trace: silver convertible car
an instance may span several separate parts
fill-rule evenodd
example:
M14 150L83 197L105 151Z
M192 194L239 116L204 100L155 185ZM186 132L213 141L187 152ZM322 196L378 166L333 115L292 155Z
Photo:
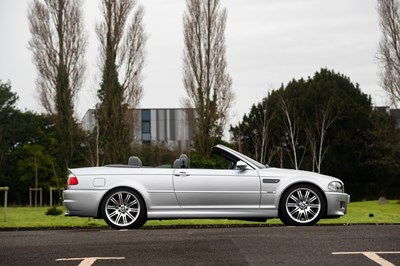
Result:
M150 219L221 218L257 221L265 221L269 218L279 217L285 225L313 225L323 218L334 218L346 214L350 196L344 192L344 184L337 178L305 171L272 168L261 164L240 153L222 145L218 145L213 148L213 153L227 161L227 169L206 169L190 168L187 156L181 155L170 168L143 167L139 158L131 156L127 165L111 165L107 166L69 169L68 188L64 192L64 204L67 210L66 215L101 218L111 227L118 229L139 228Z

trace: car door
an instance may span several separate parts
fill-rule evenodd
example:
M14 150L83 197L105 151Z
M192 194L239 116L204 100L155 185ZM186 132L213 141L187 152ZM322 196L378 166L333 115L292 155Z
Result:
M175 169L173 175L173 181L175 193L178 201L182 208L227 208L231 209L250 208L259 208L260 202L260 191L261 187L259 175L256 170L250 169L243 170L233 169Z

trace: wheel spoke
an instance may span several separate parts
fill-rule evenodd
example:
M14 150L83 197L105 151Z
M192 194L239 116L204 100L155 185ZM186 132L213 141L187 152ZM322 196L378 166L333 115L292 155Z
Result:
M123 224L126 225L128 224L127 217L127 215L125 214L123 215L122 216L123 220Z
M118 210L116 210L110 214L109 215L110 218L113 217L119 213Z
M311 203L316 200L317 200L317 197L314 195L311 199L310 198L308 202Z
M301 189L297 190L297 192L299 200L302 200L303 198L303 196L301 190L299 190Z
M300 208L297 207L289 213L292 215L297 212L301 213L300 212Z
M123 197L122 193L118 193L118 204L121 205L123 204Z
M308 215L308 211L306 210L302 213L304 213L304 220L307 221L309 220Z
M116 219L115 218L115 223L118 224L119 224L120 220L122 216L123 215L119 212L118 211L118 215Z
M123 203L125 205L127 205L131 196L130 194L127 194Z
M125 205L127 206L125 207L129 208L137 203L137 200L134 200L129 203Z
M114 198L109 199L116 205L114 206L118 206L119 204L119 202Z
M310 194L310 192L308 189L306 192L303 200L307 202Z
M306 211L311 214L313 217L317 215L316 214L313 210L310 209Z
M301 221L302 211L299 211L297 216L297 220Z
M107 205L107 210L118 210L118 206L112 205Z
M126 213L126 214L132 221L135 220L136 217L134 216L129 212Z
M298 201L299 203L299 199L297 198L292 194L291 196L290 194L290 199L291 199L297 203Z
M128 211L130 214L131 212L135 213L139 212L139 208L129 208Z

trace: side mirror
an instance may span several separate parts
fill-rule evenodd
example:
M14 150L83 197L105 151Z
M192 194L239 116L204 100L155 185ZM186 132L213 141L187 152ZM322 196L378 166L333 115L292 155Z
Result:
M244 170L247 169L248 165L244 162L240 160L236 162L236 168L240 170Z

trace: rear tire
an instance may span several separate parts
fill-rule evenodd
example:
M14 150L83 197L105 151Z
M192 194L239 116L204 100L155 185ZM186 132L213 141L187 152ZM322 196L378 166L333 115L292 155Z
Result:
M280 201L279 212L279 217L282 222L287 225L301 226L312 225L316 224L321 218L325 212L326 208L325 200L321 192L315 187L311 185L305 184L299 184L291 187L284 192L282 196Z
M106 194L102 201L100 208L101 214L106 223L111 227L115 229L131 229L138 228L145 224L147 220L147 210L143 199L140 194L133 190L128 188L121 188L112 190Z

